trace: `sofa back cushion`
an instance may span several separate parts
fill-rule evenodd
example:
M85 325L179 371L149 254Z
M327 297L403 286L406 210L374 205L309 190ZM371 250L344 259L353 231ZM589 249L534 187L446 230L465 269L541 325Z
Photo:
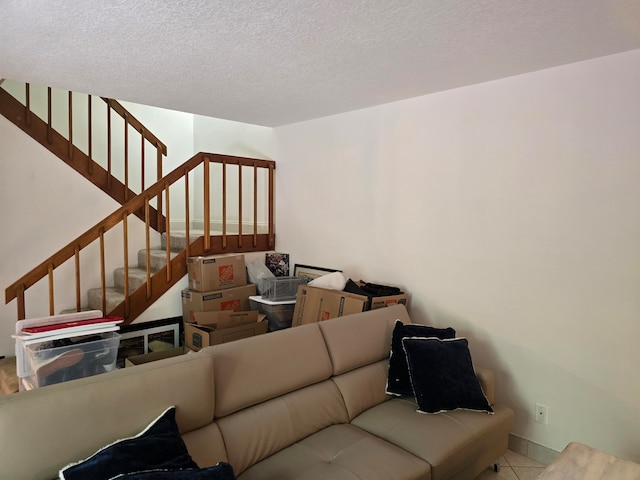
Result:
M324 337L331 360L334 375L339 375L354 369L389 358L392 331L397 319L405 323L411 323L405 305L394 305L321 322L319 326Z
M303 326L274 332L206 348L202 352L213 356L214 364L215 394L216 398L215 417L220 418L237 411L327 379L332 375L332 366L324 341L317 324Z
M348 416L349 422L364 411L389 399L385 392L385 388L387 377L388 363L385 359L377 362L367 365L333 377L332 379L340 391L344 401Z
M60 467L82 460L101 448L117 440L135 435L171 405L176 405L176 420L181 433L198 429L212 422L214 410L213 377L212 359L205 355L193 353L69 382L65 382L22 393L0 397L0 429L3 433L0 443L1 478L55 478Z
M274 398L218 419L217 423L222 434L229 462L233 465L236 475L241 473L256 463L306 437L334 424L348 422L347 413L340 392L332 380L326 380Z

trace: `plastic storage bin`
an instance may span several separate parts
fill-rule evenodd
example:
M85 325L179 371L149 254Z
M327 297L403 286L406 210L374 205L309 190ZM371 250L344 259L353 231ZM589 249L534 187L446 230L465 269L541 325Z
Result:
M120 334L113 332L107 332L84 336L67 338L60 340L51 340L24 346L24 355L28 368L25 376L20 378L21 386L26 390L111 371L115 369L120 338Z
M252 310L258 310L260 313L265 314L268 322L268 331L273 331L291 327L295 305L295 300L271 301L259 296L249 296Z
M307 283L307 279L296 277L274 277L270 278L262 278L262 285L263 289L262 294L262 298L271 301L276 301L295 300L297 292L298 286Z

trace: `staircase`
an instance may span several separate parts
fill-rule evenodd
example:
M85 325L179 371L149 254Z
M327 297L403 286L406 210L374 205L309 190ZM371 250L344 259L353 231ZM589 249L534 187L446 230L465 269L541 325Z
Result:
M93 159L91 107L92 102L89 96L88 143L81 148L74 143L72 112L72 93L68 93L69 126L65 136L52 127L52 93L48 88L47 118L41 119L30 109L30 85L25 86L23 103L3 89L7 83L0 88L0 113L89 180L121 203L122 207L118 209L17 280L5 290L5 302L17 301L17 320L25 318L26 291L41 280L48 282L50 315L56 314L56 288L75 292L76 312L85 308L101 310L106 315L117 315L125 318L125 324L130 323L186 274L186 260L188 256L271 250L275 245L274 220L274 178L275 162L271 161L200 152L150 186L145 188L145 142L155 145L158 176L162 170L161 159L166 153L166 146L161 142L117 102L104 98L111 119L111 108L124 119L124 146L127 153L128 131L132 128L140 133L142 179L139 193L130 187L129 159L124 155L123 179L117 179L112 170L111 132L108 136L106 169ZM72 278L56 279L59 266L73 264ZM146 245L138 251L136 264L130 265L129 249L131 245ZM172 204L183 206L184 217L178 221L171 218ZM120 262L106 260L105 251L121 250ZM161 245L152 249L152 231L161 233ZM85 250L89 247L99 251L97 262L93 254L85 261ZM142 221L144 234L129 234L135 226L139 231ZM191 219L193 210L198 212L199 218ZM83 290L88 291L85 302ZM106 126L110 132L110 119Z

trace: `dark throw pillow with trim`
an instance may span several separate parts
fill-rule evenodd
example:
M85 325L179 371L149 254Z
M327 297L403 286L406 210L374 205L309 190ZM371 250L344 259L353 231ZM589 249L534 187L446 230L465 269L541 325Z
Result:
M140 433L134 437L119 440L99 450L90 457L77 463L69 465L60 471L60 479L69 480L108 480L118 475L151 470L197 469L198 465L194 462L189 454L180 434L175 419L175 407L170 407Z
M172 471L162 470L153 470L115 476L112 480L120 479L125 480L237 480L231 465L225 462L219 462L216 466L198 469L170 470Z
M426 413L434 413L459 409L493 412L476 376L466 338L447 339L443 340L435 338L404 338L402 341L407 357L410 375L414 390L419 412Z
M410 379L406 356L402 344L402 339L406 337L435 337L443 339L455 338L457 332L452 328L439 328L417 324L403 324L400 320L396 320L392 336L388 376L386 390L386 394L397 395L412 395L414 394Z

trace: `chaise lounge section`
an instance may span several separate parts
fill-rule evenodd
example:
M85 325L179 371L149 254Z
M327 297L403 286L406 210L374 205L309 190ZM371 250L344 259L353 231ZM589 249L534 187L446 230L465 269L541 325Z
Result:
M506 407L493 404L494 378L490 371L477 369L478 377L494 413L460 410L429 414L418 413L413 397L391 397L385 393L392 333L396 320L411 323L405 307L398 305L280 331L207 348L198 352L0 398L0 461L5 479L53 479L64 466L88 457L97 450L121 438L134 436L169 406L176 406L176 421L192 459L201 467L229 462L240 480L389 479L473 479L506 451L514 414Z

